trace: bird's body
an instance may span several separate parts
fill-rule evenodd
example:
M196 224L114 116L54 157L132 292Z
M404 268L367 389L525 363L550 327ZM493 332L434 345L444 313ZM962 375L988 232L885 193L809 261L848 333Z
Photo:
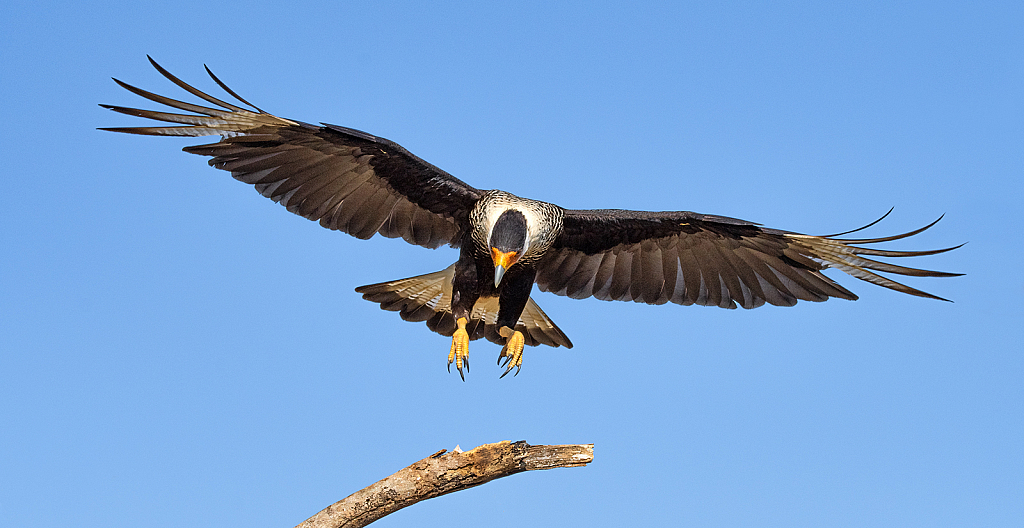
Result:
M823 301L832 296L853 300L856 296L820 272L833 266L857 278L911 295L939 298L874 273L878 271L913 276L952 276L956 274L896 266L862 256L905 257L931 255L955 248L921 251L890 251L859 246L909 237L935 224L896 236L854 240L781 231L737 219L682 211L571 210L501 191L480 191L417 157L391 141L345 127L310 124L269 115L244 100L209 73L222 88L254 111L224 102L187 85L153 62L162 75L218 108L195 105L160 96L117 81L123 87L146 98L192 114L178 114L102 105L118 112L172 123L176 126L104 129L145 135L222 136L220 142L184 148L186 152L211 156L210 165L226 171L297 214L363 239L379 234L430 248L447 244L460 249L458 261L444 271L356 288L364 297L453 339L449 362L468 369L468 341L482 337L505 345L498 360L505 359L506 373L521 366L523 345L573 346L530 297L533 285L559 295L660 304L667 303L753 308L765 304L791 306L799 300Z

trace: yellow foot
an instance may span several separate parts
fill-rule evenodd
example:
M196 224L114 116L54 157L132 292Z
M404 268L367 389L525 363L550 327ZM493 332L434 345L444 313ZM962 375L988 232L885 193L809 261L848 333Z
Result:
M521 368L525 338L521 332L512 330L508 327L501 327L498 334L507 339L506 343L501 352L498 359L499 366L505 366L507 370L499 377L502 378L510 372L513 368L517 368L514 376L518 374ZM506 360L502 364L502 358Z
M463 381L464 380L463 364L467 373L469 369L468 354L469 335L465 328L467 323L467 318L458 318L457 323L458 327L452 337L452 344L450 352L448 356L448 369L450 373L451 364L454 362Z

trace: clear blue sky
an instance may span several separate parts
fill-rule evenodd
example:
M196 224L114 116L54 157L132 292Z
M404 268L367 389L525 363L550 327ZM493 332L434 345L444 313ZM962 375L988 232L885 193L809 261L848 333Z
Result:
M1021 216L1024 193L1024 10L1018 2L824 3L519 3L514 7L388 3L10 2L0 17L3 204L0 221L0 526L291 527L327 505L435 451L505 440L595 444L596 461L587 468L522 474L408 508L381 521L378 526L1024 526L1024 337ZM915 260L914 265L968 274L962 278L908 281L955 304L910 297L832 273L862 299L747 311L573 300L537 293L535 299L575 342L575 349L529 348L519 377L499 380L495 344L471 344L472 370L465 383L444 368L450 341L359 298L355 286L439 270L457 258L453 249L430 251L385 238L361 241L293 215L180 148L195 141L115 135L94 128L140 124L95 105L143 103L111 82L111 76L159 93L185 95L148 66L146 53L201 89L216 89L201 70L204 62L246 99L279 116L354 127L387 137L478 188L497 188L570 207L697 211L738 217L785 229L821 235L857 227L896 207L890 217L867 233L881 236L915 228L947 214L931 232L887 247L919 250L970 242L954 253Z

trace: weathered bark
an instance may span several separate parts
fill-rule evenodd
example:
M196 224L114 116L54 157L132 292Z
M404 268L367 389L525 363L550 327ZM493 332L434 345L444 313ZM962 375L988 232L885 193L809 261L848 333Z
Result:
M464 453L458 447L451 453L441 450L326 508L295 528L353 528L362 527L395 511L423 500L483 484L489 481L524 471L568 467L584 466L593 460L593 444L575 445L544 445L532 446L523 441L515 442L504 441L480 446Z

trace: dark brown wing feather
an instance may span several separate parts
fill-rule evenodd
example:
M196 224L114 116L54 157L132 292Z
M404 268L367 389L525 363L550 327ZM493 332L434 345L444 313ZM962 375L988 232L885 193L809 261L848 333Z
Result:
M357 130L331 125L318 126L277 117L262 111L236 95L211 73L214 81L242 103L254 107L253 111L222 101L184 83L150 59L154 67L175 84L219 108L196 105L157 95L116 80L121 86L146 99L194 114L169 113L106 105L100 105L121 113L177 124L162 127L108 128L102 130L148 135L193 136L221 135L223 139L217 143L186 147L185 152L211 156L210 165L230 172L236 179L252 185L263 195L285 206L289 211L320 223L323 227L342 231L366 240L378 232L386 237L400 237L411 243L431 248L458 242L460 234L468 225L468 212L481 195L479 191L410 153L396 143Z
M835 267L858 278L908 294L938 299L942 299L873 273L879 271L912 276L947 277L956 274L903 267L868 259L859 255L894 257L921 256L944 252L955 248L924 251L891 251L853 246L899 239L916 234L935 224L902 235L873 239L850 240L804 235L766 228L737 219L686 212L650 212L615 210L565 210L564 230L538 266L537 284L541 290L576 298L595 297L604 300L621 300L653 304L672 303L751 308L767 304L790 306L800 300L823 301L833 297L855 300L857 296L820 273L826 268Z

